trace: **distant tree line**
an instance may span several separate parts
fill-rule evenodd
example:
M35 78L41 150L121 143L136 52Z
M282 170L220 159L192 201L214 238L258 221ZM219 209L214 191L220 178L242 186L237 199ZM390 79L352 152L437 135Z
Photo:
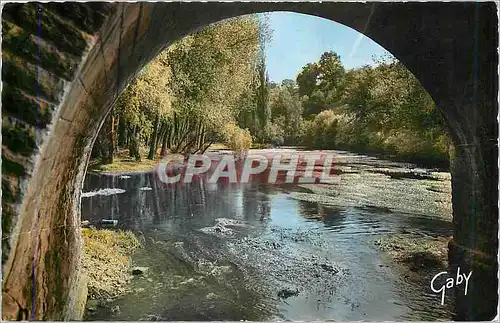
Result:
M398 61L391 57L384 57L376 61L374 66L369 66L348 70L344 68L338 55L333 52L324 52L318 61L304 66L295 81L286 79L280 84L269 84L269 104L271 111L269 142L279 142L288 145L302 145L312 149L342 149L361 152L374 152L395 155L407 160L442 166L448 165L451 143L443 118L432 99L415 77Z
M252 146L300 145L312 149L343 149L364 152L378 152L392 154L411 160L442 164L448 163L451 144L443 119L431 98L418 81L401 63L391 57L383 57L370 66L346 70L336 52L324 52L318 61L304 66L295 80L285 80L278 84L269 81L266 70L264 47L270 36L265 17L253 15L224 21L210 26L185 38L171 46L145 67L127 88L107 118L94 146L93 156L105 163L111 163L118 150L126 148L131 157L141 160L141 147L147 147L147 158L151 159L171 153L202 153L214 143L223 143L233 150L245 150Z

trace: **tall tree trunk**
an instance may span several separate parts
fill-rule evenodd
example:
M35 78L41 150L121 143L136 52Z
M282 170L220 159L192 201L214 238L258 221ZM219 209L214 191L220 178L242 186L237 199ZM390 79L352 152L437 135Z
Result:
M119 119L118 124L117 132L118 142L117 147L126 147L127 145L127 130L126 123L123 117L118 116L117 118Z
M135 126L133 131L131 140L130 141L129 152L131 157L134 157L139 163L141 160L141 159L139 147L139 138L137 128L139 127Z
M91 155L92 158L100 158L104 157L102 155L101 149L101 144L99 136L97 136L97 137L94 144Z
M203 154L204 154L207 149L213 144L213 141L209 141L206 145L205 148L204 146L200 153Z
M174 144L175 148L174 147L173 152L180 152L181 150L180 148L181 146L187 138L187 137L191 132L189 128L189 120L190 119L186 118L179 123L179 127L178 127L176 136L176 140Z
M171 147L175 145L177 145L177 140L179 129L179 121L176 113L174 111L173 120L173 129L171 137Z
M100 143L97 147L99 148L101 153L102 159L101 159L103 164L107 164L112 163L112 152L110 136L111 130L111 115L107 115L104 123L98 135L98 142Z
M159 128L158 135L156 137L156 147L158 147L162 141L162 139L164 136L166 129L166 122L160 122L160 126Z
M109 140L108 150L107 163L109 164L113 163L113 159L115 151L115 138L116 140L115 122L114 109L113 107L109 115L109 125L108 142Z
M169 149L171 149L172 145L173 126L169 126L167 134L167 140L166 147Z
M150 140L150 148L148 156L148 159L153 160L155 159L157 145L157 141L159 122L159 116L160 115L156 114L153 132L151 135Z
M180 152L180 147L186 138L189 134L190 133L189 129L187 129L180 138L181 139L178 139L173 150L175 152Z
M137 125L136 127L133 140L134 141L135 151L135 157L136 161L140 162L141 160L140 150L139 131L137 131L138 127Z
M205 137L205 129L204 125L200 122L200 127L199 131L198 136L196 147L196 152L200 150L202 147L204 143Z
M118 152L118 142L119 134L120 120L119 116L117 116L115 111L113 108L114 124L114 139L113 144L114 152L115 156Z
M180 149L177 151L183 154L185 153L189 153L191 147L195 142L197 139L197 137L195 133L192 138L188 141L189 140L186 140L186 144Z
M129 157L134 157L135 155L135 153L133 147L134 143L133 143L135 136L136 127L134 126L131 130L129 127L128 134L128 141L129 153Z
M123 143L122 147L127 147L129 146L130 136L130 125L126 124L124 126L125 130L124 131L124 145Z
M166 123L165 130L162 139L161 157L163 158L166 156L168 141L170 133L170 131L168 123Z

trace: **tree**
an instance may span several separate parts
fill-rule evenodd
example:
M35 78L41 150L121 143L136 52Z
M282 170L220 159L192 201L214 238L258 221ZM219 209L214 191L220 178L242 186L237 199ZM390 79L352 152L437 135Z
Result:
M298 87L299 94L302 98L302 96L310 96L316 88L318 82L318 78L320 74L320 69L318 63L309 63L303 67L301 72L297 76L296 80Z
M331 51L322 54L318 62L313 63L309 63L303 67L302 71L297 76L298 91L301 98L304 109L304 117L312 118L322 111L340 106L341 97L345 81L345 70L341 62L339 55Z
M157 145L157 134L160 118L171 113L171 103L172 97L168 87L169 75L169 68L165 60L165 55L162 53L142 70L136 79L132 81L122 95L121 95L117 104L117 108L121 121L128 124L129 144L129 149L131 156L136 158L136 160L140 160L140 153L139 151L141 134L151 139L149 143L150 149L148 156L149 159L154 159Z
M337 53L330 51L322 54L318 63L319 67L319 73L317 78L319 82L316 86L324 92L330 92L337 100L342 91L342 87L344 82L345 70L341 62L340 57Z
M366 66L346 71L342 65L339 56L332 52L325 52L317 62L305 65L297 78L298 90L301 99L305 121L301 122L303 141L307 146L317 148L340 148L366 151L371 150L385 151L406 156L423 156L429 160L446 161L450 142L442 116L429 95L414 76L399 62L392 57L386 57L378 60L376 66ZM275 110L283 114L282 108Z
M267 81L263 51L265 43L270 36L265 16L250 15L226 20L209 26L180 40L171 46L146 66L128 86L118 100L114 115L116 122L107 121L96 143L94 157L98 152L103 156L109 151L115 151L108 141L116 142L122 147L128 147L130 156L140 161L140 146L149 145L148 159L154 159L159 144L162 157L169 151L183 153L203 152L215 141L227 141L229 145L242 148L248 144L248 127L254 133L261 130L261 126L254 127L257 114L261 117L261 123L270 122L270 114L266 103ZM228 137L228 127L231 123L231 136ZM119 132L113 135L115 127ZM258 110L258 99L261 104Z
M254 68L257 58L260 53L261 34L259 20L254 16L247 16L242 18L232 19L209 27L184 39L170 48L167 53L173 76L170 85L174 93L174 109L176 115L174 129L181 129L181 133L174 136L176 144L173 151L198 150L204 150L199 146L207 140L211 141L221 139L224 125L237 119L244 119L242 111L250 112L252 104L251 95L248 91L249 85L254 81Z
M269 105L269 100L268 77L266 71L265 59L263 55L262 55L259 62L257 67L258 75L256 95L256 129L260 129L260 131L256 133L260 142L264 142L268 139L270 122L271 120L271 113Z
M370 66L366 66L359 69L353 70L347 73L344 91L342 96L342 100L344 104L345 112L352 114L355 120L354 121L358 123L367 123L370 115L376 112L376 109L374 99L375 72Z
M281 134L281 142L289 144L296 144L298 141L298 135L300 126L302 119L302 106L299 100L297 86L293 80L283 80L282 84L270 89L270 106L272 119L272 123L279 126L282 130L282 132L274 131L275 137L280 137L276 134Z

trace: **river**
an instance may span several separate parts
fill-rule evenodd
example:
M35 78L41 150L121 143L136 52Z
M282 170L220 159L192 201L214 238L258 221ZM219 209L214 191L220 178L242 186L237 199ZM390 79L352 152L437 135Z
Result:
M409 232L435 237L451 236L451 190L449 173L342 151L332 151L335 155L335 167L341 183L334 185L319 184L270 186L257 183L233 185L196 182L171 189L158 185L154 173L110 175L86 174L82 200L82 219L96 224L102 219L118 219L118 227L133 230L145 243L132 257L134 265L149 267L147 274L132 279L129 293L113 301L113 306L119 305L120 312L111 312L108 307L99 308L87 320L397 320L450 320L449 314L439 303L439 296L427 292L405 280L401 272L374 244L377 239L394 233Z

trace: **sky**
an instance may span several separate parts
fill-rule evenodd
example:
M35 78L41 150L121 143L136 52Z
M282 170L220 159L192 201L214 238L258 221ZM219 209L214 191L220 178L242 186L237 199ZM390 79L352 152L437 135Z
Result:
M272 31L272 39L267 45L265 50L267 67L270 81L279 82L285 79L291 79L295 80L296 76L307 63L318 61L323 52L332 50L339 54L344 67L348 69L362 66L367 64L373 65L373 55L380 56L388 53L385 49L370 39L351 28L335 22L314 16L287 12L276 12L267 14L270 27Z

